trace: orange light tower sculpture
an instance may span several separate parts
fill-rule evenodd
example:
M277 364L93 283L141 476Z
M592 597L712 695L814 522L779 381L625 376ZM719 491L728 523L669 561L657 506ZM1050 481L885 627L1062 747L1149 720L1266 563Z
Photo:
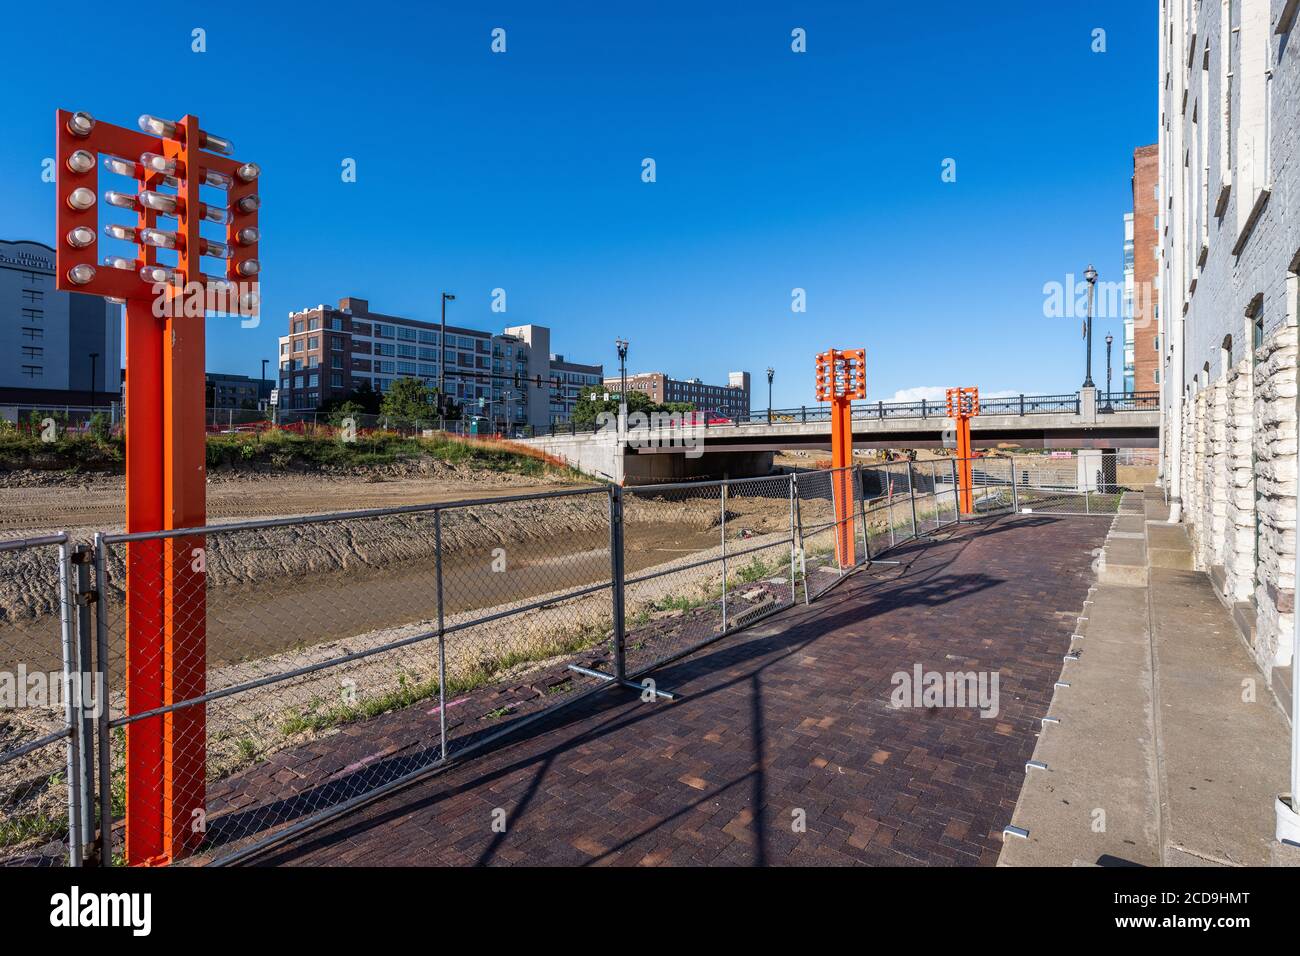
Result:
M233 160L231 142L203 130L193 115L175 122L141 115L137 131L97 121L85 112L57 111L57 289L100 296L125 304L127 533L200 528L205 524L205 319L207 310L248 315L258 310L258 166ZM166 709L204 695L206 684L206 563L203 535L180 535L128 540L126 558L126 715L164 712L126 724L126 857L129 864L169 863L194 851L202 840L206 797L206 712L203 704ZM108 170L134 181L135 192L105 191L103 202L135 213L135 225L104 224L105 234L134 246L134 257L98 256L99 157ZM203 221L225 225L224 242L201 235ZM220 275L204 274L203 256L219 263ZM160 217L175 220L175 230L157 228ZM212 188L206 203L199 188ZM176 264L159 263L160 252Z
M977 387L959 387L946 390L947 416L954 420L956 428L956 445L958 460L959 507L962 514L972 514L974 510L973 499L973 481L971 431L971 418L979 415L979 396Z
M836 556L841 568L852 567L855 562L853 516L853 496L851 402L855 399L865 399L865 349L838 350L832 349L818 355L816 359L816 399L831 402L832 468L836 534Z

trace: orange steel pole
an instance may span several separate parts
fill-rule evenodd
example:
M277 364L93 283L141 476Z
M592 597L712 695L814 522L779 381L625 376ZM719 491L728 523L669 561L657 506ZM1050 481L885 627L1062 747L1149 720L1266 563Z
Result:
M854 530L854 488L852 468L852 448L851 403L853 398L865 398L865 350L832 350L817 356L817 400L831 402L832 484L834 498L836 558L841 568L852 567L856 561Z
M958 487L959 509L962 514L974 513L972 448L971 433L971 418L979 414L978 389L971 387L949 388L946 394L948 416L954 420L956 432L956 447L958 458Z
M126 308L126 392L125 396L126 528L129 533L155 531L163 528L162 459L162 324L147 300L129 299ZM151 711L164 705L163 594L163 541L152 539L126 543L126 713L131 714ZM126 831L126 859L133 863L161 857L163 850L163 792L157 780L165 759L163 750L164 718L155 716L126 726L126 813L130 824Z
M163 487L164 525L167 530L205 526L206 451L205 406L205 314L186 315L183 285L171 287L162 347ZM166 537L164 551L164 699L168 705L202 696L206 687L206 559L203 536ZM197 705L164 714L163 853L173 861L194 851L203 840L206 784L206 706ZM178 122L181 141L166 139L164 155L181 163L186 173L180 190L185 212L179 231L184 240L178 251L178 271L186 284L200 276L200 131L197 118L188 115Z

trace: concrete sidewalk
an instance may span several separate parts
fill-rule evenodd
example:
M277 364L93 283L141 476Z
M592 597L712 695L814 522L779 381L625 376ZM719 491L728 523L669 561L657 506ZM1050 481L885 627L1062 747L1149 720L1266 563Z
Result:
M1166 524L1167 507L1157 492L1127 494L1096 564L1098 579L1085 604L1073 645L1080 659L1065 662L1049 714L1060 721L1045 723L1032 759L1047 766L1029 770L1012 822L1030 833L1027 838L1008 837L998 862L1006 865L1268 865L1275 857L1273 801L1287 787L1289 726L1280 706L1254 664L1206 575L1195 572L1184 527Z

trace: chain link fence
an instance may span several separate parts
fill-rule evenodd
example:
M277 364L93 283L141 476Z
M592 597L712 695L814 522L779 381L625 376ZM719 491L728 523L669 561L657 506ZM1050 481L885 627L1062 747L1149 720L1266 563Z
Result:
M792 477L782 476L753 479L627 488L622 494L626 575L624 592L626 659L628 671L637 675L793 604L798 583L795 555L796 540Z
M93 761L86 721L96 697L79 678L90 648L78 646L75 603L76 572L70 561L67 535L60 533L43 537L0 541L0 866L81 865L83 850L94 827L85 761Z
M177 531L96 535L94 548L72 548L63 536L0 543L0 672L98 677L98 708L4 709L0 740L0 861L77 863L89 852L115 863L238 860L460 759L562 706L615 684L632 684L655 668L796 603L814 601L848 574L891 550L957 524L962 467L954 458L732 480L586 489L240 523ZM973 516L1007 512L1099 513L1120 490L1092 458L995 455L970 461Z

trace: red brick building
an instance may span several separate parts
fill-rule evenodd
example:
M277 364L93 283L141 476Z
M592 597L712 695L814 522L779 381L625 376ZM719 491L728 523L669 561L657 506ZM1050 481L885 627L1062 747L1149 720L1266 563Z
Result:
M1158 300L1159 198L1159 161L1158 146L1153 144L1135 149L1132 183L1134 222L1134 284L1132 304L1133 313L1133 390L1139 392L1156 391L1159 387L1160 355L1158 337L1159 304Z

